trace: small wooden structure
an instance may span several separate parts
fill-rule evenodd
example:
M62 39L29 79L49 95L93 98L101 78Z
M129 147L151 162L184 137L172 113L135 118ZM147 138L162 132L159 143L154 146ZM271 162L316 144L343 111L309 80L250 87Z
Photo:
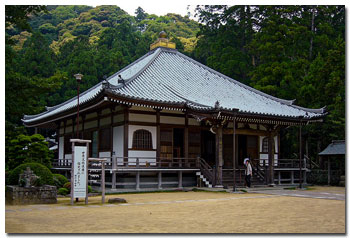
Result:
M331 177L331 158L338 157L340 156L345 158L345 154L346 150L345 140L333 140L332 143L329 144L326 149L319 153L320 156L323 156L327 158L328 168L328 185L330 185Z
M105 203L105 164L107 160L106 158L89 158L88 161L91 162L96 162L101 163L101 183L102 199L102 203Z

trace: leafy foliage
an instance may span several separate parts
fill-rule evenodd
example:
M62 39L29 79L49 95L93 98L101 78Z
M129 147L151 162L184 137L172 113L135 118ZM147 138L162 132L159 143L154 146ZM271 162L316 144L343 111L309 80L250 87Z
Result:
M57 194L60 195L66 196L65 195L69 194L69 190L65 188L62 187L58 189Z
M39 186L44 185L54 185L53 175L52 174L50 170L45 166L39 163L25 163L20 165L14 169L9 173L9 184L12 185L18 185L19 177L19 176L28 166L33 172L33 173L39 177L38 184Z
M8 146L8 150L6 154L6 162L9 168L12 169L18 166L23 163L30 163L35 162L44 165L49 168L51 167L51 163L52 155L47 146L48 143L44 141L44 137L39 134L35 134L31 136L20 134L16 138L11 140Z
M54 185L58 188L62 188L64 184L68 182L68 180L64 175L58 174L53 174Z
M304 127L303 137L308 140L309 153L314 157L334 139L345 139L345 10L344 6L204 6L198 6L196 12L202 25L198 37L198 43L193 52L193 57L207 65L235 79L274 96L286 99L296 99L296 104L307 108L320 108L326 105L329 113L322 124L312 124ZM283 146L281 150L283 158L290 158L292 153L298 151L298 141L296 128L289 128L282 131Z

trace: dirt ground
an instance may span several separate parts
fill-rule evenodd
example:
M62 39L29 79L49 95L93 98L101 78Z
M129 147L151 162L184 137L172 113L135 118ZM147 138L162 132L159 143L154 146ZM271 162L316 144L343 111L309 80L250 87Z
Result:
M6 206L6 221L5 229L6 233L345 233L345 201L336 200L281 196L260 194L238 194L206 192L172 192L170 193L148 193L111 195L106 198L118 197L127 199L127 205L104 205L100 203L101 197L95 197L89 198L89 205L85 206L83 200L71 208L69 198L59 199L59 204L49 205ZM345 192L345 188L320 187L313 190L341 193Z

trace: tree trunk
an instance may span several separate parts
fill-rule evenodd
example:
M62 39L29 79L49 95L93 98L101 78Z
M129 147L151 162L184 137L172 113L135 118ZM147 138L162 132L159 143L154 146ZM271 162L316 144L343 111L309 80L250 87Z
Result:
M315 27L314 26L315 10L315 7L313 7L312 12L311 28L311 37L310 42L309 57L310 61L312 58L313 42L313 38L314 30Z

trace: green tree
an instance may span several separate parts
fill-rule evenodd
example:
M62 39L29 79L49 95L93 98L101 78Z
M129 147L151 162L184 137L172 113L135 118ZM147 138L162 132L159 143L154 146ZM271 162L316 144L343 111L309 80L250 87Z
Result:
M135 16L136 14L135 18L137 22L141 22L142 20L146 19L147 15L147 13L145 13L145 11L140 7L138 7L135 11Z
M39 134L35 134L31 136L20 134L16 138L11 140L9 144L7 160L6 162L9 168L10 169L14 169L19 165L23 163L29 163L36 162L44 165L49 168L51 168L51 164L52 154L48 147L48 143L45 141L43 136Z

